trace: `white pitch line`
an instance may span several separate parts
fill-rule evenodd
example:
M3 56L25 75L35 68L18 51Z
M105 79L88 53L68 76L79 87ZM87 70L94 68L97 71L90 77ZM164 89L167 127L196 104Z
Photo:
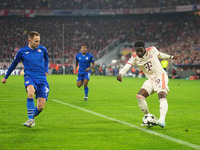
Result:
M123 121L113 118L97 113L93 111L88 110L77 106L73 105L60 101L53 99L52 101L65 105L81 110L92 114L98 116L109 120L114 121L127 126L132 127L145 132L151 134L155 135L168 140L173 142L177 142L176 143L184 145L195 149L200 150L200 146L198 145L193 144L185 141L174 138L160 133L146 129L135 125L127 122Z

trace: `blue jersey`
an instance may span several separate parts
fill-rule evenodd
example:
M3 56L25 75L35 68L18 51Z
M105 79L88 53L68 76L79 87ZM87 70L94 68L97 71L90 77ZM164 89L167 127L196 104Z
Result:
M20 61L22 60L24 67L24 77L32 77L30 78L41 80L41 81L46 80L46 77L45 72L48 72L48 55L47 50L44 46L40 45L39 45L37 49L31 49L28 45L20 49L17 53L16 57L15 57L13 62L9 68L6 75L5 74L5 79L7 79L12 72Z
M81 73L85 72L85 68L86 70L89 66L90 68L91 63L95 62L94 61L94 59L93 55L88 52L87 51L86 55L82 55L81 51L80 54L79 52L76 56L76 62L80 63L79 64L79 73ZM88 72L91 72L91 68L90 71Z

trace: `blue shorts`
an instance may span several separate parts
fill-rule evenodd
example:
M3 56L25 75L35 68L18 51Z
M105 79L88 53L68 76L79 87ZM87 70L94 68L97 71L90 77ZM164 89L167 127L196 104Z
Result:
M89 80L90 78L90 72L81 72L77 74L79 75L78 76L77 81L80 81L85 79Z
M42 98L46 98L46 101L49 93L49 85L47 81L45 80L41 81L36 79L32 79L31 77L26 77L24 78L25 82L24 81L25 88L29 85L33 85L36 91L35 90L36 99L41 97Z

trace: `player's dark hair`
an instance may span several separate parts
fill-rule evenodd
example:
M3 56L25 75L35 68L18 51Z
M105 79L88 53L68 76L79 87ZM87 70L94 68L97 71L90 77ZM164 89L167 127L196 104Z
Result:
M31 31L28 36L28 39L33 39L35 35L36 36L40 36L40 34L39 33L35 31Z
M137 47L145 47L145 45L144 41L140 40L139 40L135 42L134 45L135 49Z
M81 47L84 46L88 47L87 46L86 44L82 44Z

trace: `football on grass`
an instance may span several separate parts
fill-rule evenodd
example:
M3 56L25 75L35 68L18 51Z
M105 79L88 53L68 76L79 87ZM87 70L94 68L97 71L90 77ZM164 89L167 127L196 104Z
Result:
M147 126L151 126L154 124L151 122L157 118L152 114L146 114L143 118L143 124Z

